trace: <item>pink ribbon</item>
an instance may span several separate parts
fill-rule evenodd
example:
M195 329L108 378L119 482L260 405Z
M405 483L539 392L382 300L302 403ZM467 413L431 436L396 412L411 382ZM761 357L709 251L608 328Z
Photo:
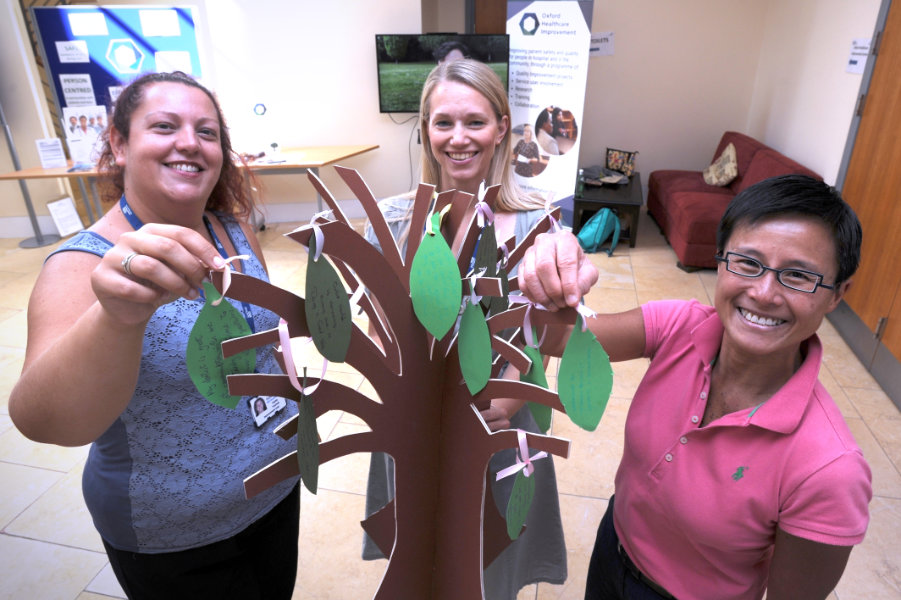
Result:
M582 321L581 330L584 332L587 328L587 319L596 316L597 314L596 312L588 308L585 304L580 302L580 303L576 308L577 313L582 316Z
M523 470L524 476L529 477L533 473L535 468L532 461L547 457L547 452L541 451L530 457L527 442L526 433L522 430L517 429L517 433L519 445L518 451L516 454L516 463L509 467L498 472L496 478L497 481Z
M324 236L322 232L320 227L315 223L311 223L315 240L315 252L312 258L314 262L318 261L322 253L322 249Z
M550 221L551 225L551 229L554 234L562 230L562 227L556 218L553 217L551 213L553 204L553 199L555 196L554 192L550 192L546 200L544 210Z
M483 201L480 200L476 206L477 224L480 229L485 227L487 220L487 224L492 224L494 220L494 214L489 205Z
M323 379L326 372L328 361L324 359L321 375L318 382L311 386L303 387L298 378L291 348L291 341L286 320L281 318L278 327L280 345L284 358L286 373L293 387L304 395L312 395L316 390ZM310 342L313 338L308 338Z
M231 270L230 263L236 260L246 260L250 258L249 255L238 255L224 259L226 266L223 271L223 289L219 298L218 298L210 303L214 306L218 306L222 302L231 283Z
M525 296L519 295L510 295L508 301L512 304L526 304L526 313L523 320L523 334L528 346L539 349L545 338L547 331L547 327L545 326L541 337L539 341L535 344L533 333L533 328L531 324L530 315L532 309L543 310L548 310L541 305L530 302Z

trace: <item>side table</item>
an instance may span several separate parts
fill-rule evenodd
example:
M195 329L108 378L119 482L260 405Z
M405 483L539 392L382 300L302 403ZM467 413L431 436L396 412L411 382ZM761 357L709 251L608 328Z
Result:
M575 234L593 213L605 207L611 208L620 218L626 220L620 239L628 239L630 247L635 247L638 229L638 222L643 199L640 172L634 172L628 183L597 186L585 185L581 194L577 191L573 200L573 233Z

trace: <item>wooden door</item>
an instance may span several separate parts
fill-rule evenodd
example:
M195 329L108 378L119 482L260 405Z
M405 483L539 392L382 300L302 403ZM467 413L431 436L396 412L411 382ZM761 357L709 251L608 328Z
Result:
M507 0L475 0L474 11L474 32L481 34L502 34L506 33L507 7Z
M876 57L871 80L842 191L843 197L855 209L862 223L864 235L861 265L845 300L871 331L883 333L882 342L897 359L901 360L901 249L901 138L901 45L901 1L895 1L890 7ZM879 325L884 318L884 326Z

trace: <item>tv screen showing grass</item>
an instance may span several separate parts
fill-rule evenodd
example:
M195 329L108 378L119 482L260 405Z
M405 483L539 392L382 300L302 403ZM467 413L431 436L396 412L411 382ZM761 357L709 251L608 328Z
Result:
M497 74L507 90L508 88L509 36L505 34L376 34L376 52L378 72L380 113L417 113L423 85L430 71L440 62L462 58L471 58L488 64Z

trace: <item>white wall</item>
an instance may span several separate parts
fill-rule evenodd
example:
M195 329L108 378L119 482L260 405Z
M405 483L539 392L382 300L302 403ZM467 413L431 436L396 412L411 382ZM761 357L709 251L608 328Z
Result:
M835 182L862 76L843 72L853 38L871 36L881 0L631 0L626 3L595 0L592 30L614 32L616 55L590 59L580 157L582 166L599 163L607 147L640 150L638 165L645 178L653 169L701 169L709 163L720 136L727 128L743 131L783 152ZM206 63L205 80L218 92L236 141L251 144L260 134L261 119L252 115L252 105L262 100L270 109L267 126L282 146L376 143L380 149L345 162L360 171L377 197L398 193L411 186L411 169L418 171L418 153L413 122L400 125L378 112L374 33L419 33L424 17L442 30L463 22L463 0L433 3L429 0L331 0L193 0L203 16L199 33ZM38 165L33 139L41 135L41 118L27 81L33 61L17 49L15 24L0 17L0 95L12 123L24 166ZM299 220L309 214L316 194L304 176L262 177L270 220ZM0 210L0 236L8 214L19 218L18 237L31 235L16 183L0 183L4 201ZM32 190L38 212L47 215L45 203L59 197L59 184L44 183L51 191ZM340 200L352 197L330 169L323 169L324 182ZM5 13L18 14L17 0L2 0ZM4 147L0 151L0 169L11 170ZM138 0L134 4L172 4L158 0Z
M646 186L646 175L656 169L701 169L708 165L722 132L729 129L746 132L819 173L830 183L835 182L862 77L844 72L853 38L872 36L881 0L758 0L750 3L742 0L634 0L624 3L595 0L592 30L615 32L615 56L590 59L584 134L581 147L580 165L600 163L607 146L640 151L638 162Z
M853 38L872 37L881 2L877 0L794 0L788 1L770 0L770 7L767 12L760 61L748 123L748 132L821 174L830 185L835 183L863 76L845 72Z

